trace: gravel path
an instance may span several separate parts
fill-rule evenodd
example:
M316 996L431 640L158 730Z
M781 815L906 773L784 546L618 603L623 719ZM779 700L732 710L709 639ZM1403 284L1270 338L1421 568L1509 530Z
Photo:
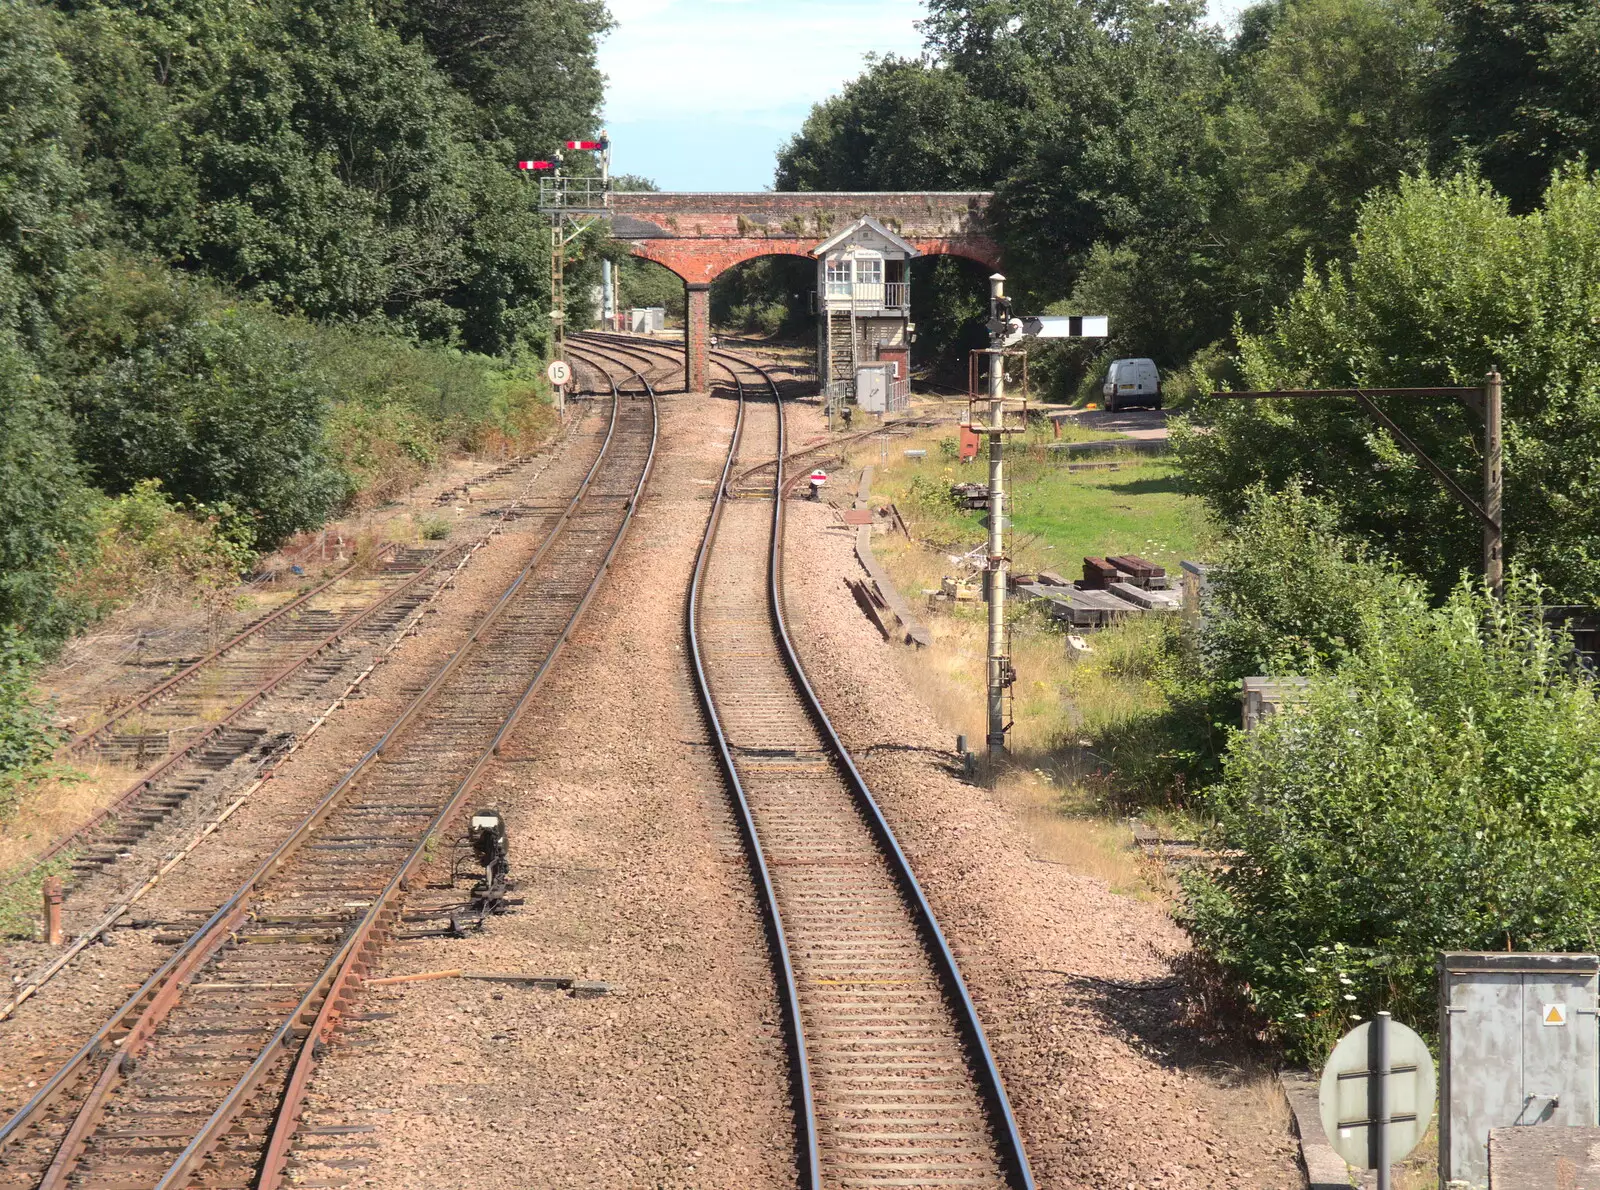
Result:
M1293 1146L1258 1088L1237 1088L1225 1065L1228 1054L1196 1052L1179 1021L1170 959L1185 948L1184 937L1160 906L1112 893L1103 882L1033 858L1024 827L987 793L955 778L953 743L906 685L891 647L862 615L843 579L861 573L853 554L854 534L828 506L792 502L786 544L787 602L794 637L813 684L896 831L961 964L1001 1067L1040 1187L1299 1187ZM810 410L793 409L791 435L803 436Z
M682 629L687 582L732 424L731 403L667 397L656 475L612 576L525 718L497 783L482 792L508 818L518 908L467 939L421 939L390 951L384 975L456 968L578 977L612 984L613 993L599 997L449 978L373 989L357 1007L381 1018L357 1021L318 1072L294 1162L307 1185L350 1177L355 1184L409 1190L429 1185L472 1187L785 1187L794 1184L787 1064L766 949L742 853L689 682Z

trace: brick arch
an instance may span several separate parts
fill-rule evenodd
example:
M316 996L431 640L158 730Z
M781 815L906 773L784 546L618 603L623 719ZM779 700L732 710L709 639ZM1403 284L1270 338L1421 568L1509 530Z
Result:
M763 239L720 239L696 240L667 239L630 241L629 248L631 255L659 264L675 274L689 287L708 286L729 269L751 260L772 256L794 256L811 259L810 246L797 241L778 241Z
M988 237L966 237L961 240L946 240L912 241L923 257L942 256L952 256L972 262L989 271L998 271L1002 268L1001 251L998 244Z
M686 386L690 392L704 391L709 381L709 286L718 276L740 263L766 256L790 255L809 258L816 245L864 216L873 216L926 255L957 255L993 270L1000 266L1001 254L987 220L991 194L984 192L897 192L841 193L767 191L743 193L626 192L612 195L612 236L629 244L631 254L664 266L683 280L686 288Z

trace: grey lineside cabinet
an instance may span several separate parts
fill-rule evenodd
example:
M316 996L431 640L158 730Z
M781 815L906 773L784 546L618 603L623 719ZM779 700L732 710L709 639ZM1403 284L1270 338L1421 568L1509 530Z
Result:
M1488 1142L1490 1129L1523 1126L1594 1126L1597 1122L1597 977L1600 973L1600 956L1592 954L1472 953L1440 954L1440 1181L1443 1186L1481 1188L1488 1184Z

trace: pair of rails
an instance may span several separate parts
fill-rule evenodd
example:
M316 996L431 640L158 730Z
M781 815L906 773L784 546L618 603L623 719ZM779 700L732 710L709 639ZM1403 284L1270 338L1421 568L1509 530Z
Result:
M649 372L672 353L603 336L575 336L570 353L610 397L609 425L588 473L501 599L386 732L258 868L0 1129L0 1188L282 1187L310 1076L400 916L406 889L494 761L621 549L654 462L661 418ZM890 828L811 688L790 639L783 608L785 418L779 384L763 368L723 351L714 355L739 400L735 429L694 571L686 625L697 690L731 793L763 907L788 1037L802 1186L1033 1186L999 1074L949 948ZM734 466L751 443L763 456L735 491ZM747 565L756 547L765 547L765 570Z

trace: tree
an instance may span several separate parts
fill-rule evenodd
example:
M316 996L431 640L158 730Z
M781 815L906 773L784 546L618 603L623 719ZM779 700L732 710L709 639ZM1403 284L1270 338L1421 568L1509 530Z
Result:
M1227 99L1215 119L1215 136L1221 149L1219 197L1209 227L1224 280L1219 284L1219 305L1255 324L1286 298L1301 278L1307 259L1318 265L1347 257L1359 207L1367 196L1426 165L1432 116L1428 102L1444 27L1434 0L1270 0L1248 11L1241 36L1231 55Z
M983 105L969 90L963 75L947 66L890 56L874 62L840 94L814 106L801 129L778 153L776 189L825 191L948 190L988 186L994 178L989 159L995 137L982 118Z
M1440 154L1447 159L1464 152L1520 213L1534 209L1555 169L1584 155L1600 161L1600 10L1589 0L1442 0L1449 19L1448 60L1438 79L1438 99L1443 123Z
M1592 544L1600 534L1600 509L1592 498L1600 471L1600 380L1592 361L1600 356L1600 179L1573 168L1556 176L1537 211L1517 217L1485 181L1471 177L1404 179L1397 193L1377 195L1361 210L1352 261L1312 272L1265 332L1241 338L1241 361L1249 388L1476 385L1493 366L1504 373L1507 556L1539 571L1560 600L1590 603L1600 597L1600 563ZM1333 401L1217 402L1205 408L1209 432L1179 431L1178 450L1190 482L1225 521L1242 513L1244 494L1258 479L1277 489L1297 480L1338 507L1342 528L1382 545L1443 593L1479 565L1479 528L1414 460L1346 402ZM1479 469L1480 423L1466 408L1391 399L1385 411L1450 471L1469 480Z
M77 453L96 484L112 494L130 492L141 480L156 479L169 496L190 507L209 507L238 522L257 546L271 546L292 532L318 526L349 494L349 482L330 457L324 431L330 401L327 380L313 367L314 351L289 322L264 307L232 303L225 292L151 266L115 257L104 262L64 322L62 371L77 424Z
M472 98L481 115L485 138L504 142L523 156L553 153L563 141L592 134L603 98L604 77L596 64L596 43L613 25L602 0L390 0L389 17L407 38L420 38L456 87Z
M0 501L0 627L15 626L37 643L52 644L64 639L77 624L77 613L59 594L63 581L92 553L93 535L87 516L92 501L74 454L71 423L50 383L38 374L35 364L6 333L0 331L0 491L5 495Z
M41 350L49 337L50 318L72 288L73 254L91 240L96 222L77 155L76 99L67 68L55 49L50 16L27 0L0 0L0 109L6 116L0 123L0 329L20 335L22 350Z
M1503 603L1474 587L1457 588L1439 608L1421 599L1388 609L1364 647L1311 682L1302 700L1230 740L1222 781L1205 796L1214 845L1232 850L1230 863L1186 878L1181 920L1298 1057L1316 1064L1351 1023L1383 1008L1427 1033L1437 1020L1436 957L1440 950L1556 951L1591 948L1600 929L1600 882L1591 859L1600 829L1600 709L1594 682L1544 628L1538 587L1513 578Z

